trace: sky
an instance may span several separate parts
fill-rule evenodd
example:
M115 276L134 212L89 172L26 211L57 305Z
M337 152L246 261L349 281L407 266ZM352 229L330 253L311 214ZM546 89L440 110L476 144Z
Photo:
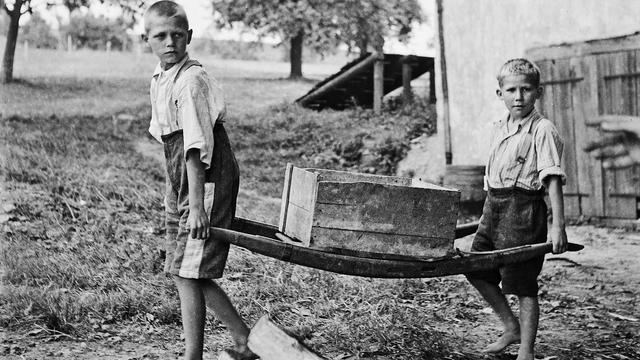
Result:
M256 37L249 32L243 32L236 30L220 30L212 27L213 15L212 3L208 0L174 0L184 7L194 33L194 37L208 37L223 40L255 41ZM385 44L385 53L411 54L425 56L434 56L435 50L429 45L434 43L434 29L424 24L416 26L408 43L404 44L392 39L388 40ZM42 7L38 9L44 18L56 27L60 21L64 22L68 21L68 11L63 7L46 9ZM120 15L119 9L97 3L92 5L90 11L96 14L100 14L110 17L116 17ZM418 0L425 12L432 16L430 23L435 25L435 0ZM143 29L142 24L139 24L133 29L134 33L142 33ZM267 39L262 41L274 43L277 39ZM26 16L24 20L29 20Z

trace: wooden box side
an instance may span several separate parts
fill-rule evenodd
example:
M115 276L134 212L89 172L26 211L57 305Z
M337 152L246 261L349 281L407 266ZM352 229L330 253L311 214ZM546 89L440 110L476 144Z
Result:
M314 226L311 235L313 248L328 250L335 248L345 248L355 250L379 253L411 256L424 257L440 257L449 255L453 253L453 241L446 238L428 238L417 236L390 234L362 231L328 228Z
M310 168L306 170L317 174L317 182L325 181L342 183L355 182L363 182L401 186L411 186L412 182L411 178L392 176L386 176L370 174L357 173L342 171Z
M370 183L352 183L318 182L313 226L317 227L413 236L427 238L452 240L455 235L455 229L459 204L459 192L454 190L393 186Z
M302 241L304 245L309 246L311 237L312 220L316 201L317 183L317 174L305 170L288 164L285 176L285 183L283 191L279 227L279 231L289 236Z

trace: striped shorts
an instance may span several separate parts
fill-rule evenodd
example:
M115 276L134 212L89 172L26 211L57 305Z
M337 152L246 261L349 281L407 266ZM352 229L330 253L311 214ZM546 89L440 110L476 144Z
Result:
M191 238L189 231L186 227L189 214L189 198L182 130L162 137L164 148L167 168L165 201L166 229L165 247L166 255L164 272L185 278L202 279L220 278L224 272L230 244L225 241L211 237L205 240ZM205 210L209 214L210 226L224 228L229 228L235 215L236 201L239 185L239 173L237 163L230 146L228 137L221 123L214 127L214 148L211 166L206 172L204 188L204 200Z

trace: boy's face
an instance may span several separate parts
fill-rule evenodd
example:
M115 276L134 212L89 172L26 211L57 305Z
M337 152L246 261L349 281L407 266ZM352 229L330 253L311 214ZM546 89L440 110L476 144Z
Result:
M512 119L516 120L520 120L525 117L534 109L536 100L542 95L542 87L533 83L526 75L509 75L504 78L501 87L495 92L504 103L510 113Z
M146 25L147 31L143 38L149 45L153 53L159 58L162 67L165 71L182 60L186 53L187 44L189 44L191 39L192 31L185 28L184 23L175 17L171 18L153 14L148 16Z

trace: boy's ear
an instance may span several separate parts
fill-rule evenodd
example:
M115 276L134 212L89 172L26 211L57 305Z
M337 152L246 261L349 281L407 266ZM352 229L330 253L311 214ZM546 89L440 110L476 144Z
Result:
M541 98L544 92L544 90L543 86L538 86L536 90L536 98Z
M500 98L502 98L502 92L500 88L499 88L497 89L496 90L496 95Z
M192 29L189 29L188 31L187 44L190 44L192 37L192 33L193 33Z

